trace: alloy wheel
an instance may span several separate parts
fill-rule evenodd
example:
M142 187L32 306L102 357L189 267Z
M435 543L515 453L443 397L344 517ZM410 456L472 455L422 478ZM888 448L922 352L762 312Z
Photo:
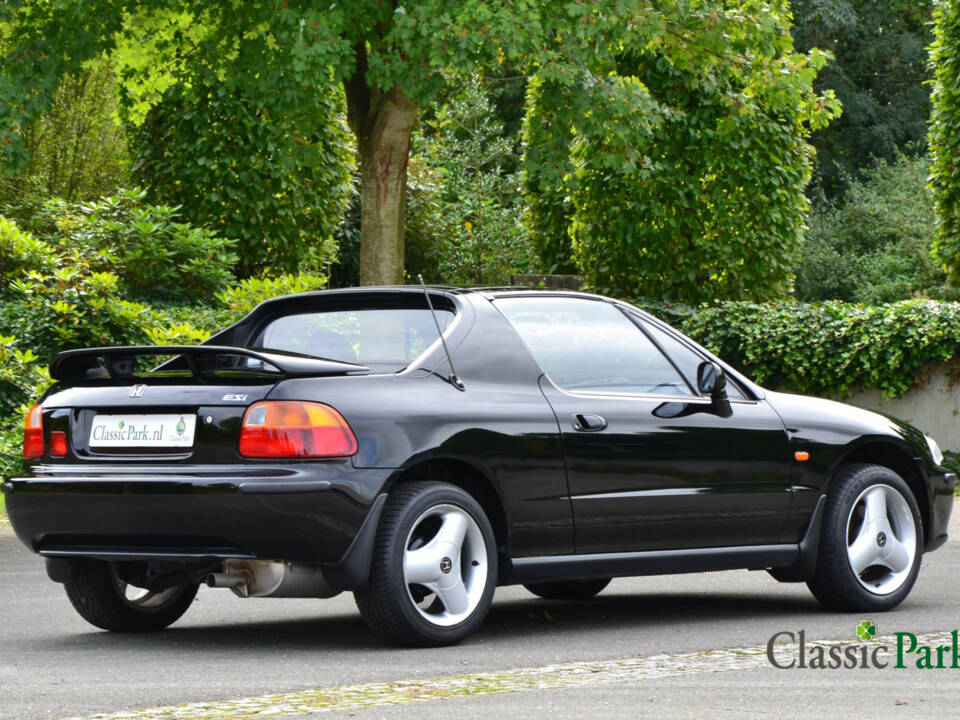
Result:
M917 551L917 531L912 512L906 500L897 489L885 484L876 484L864 489L854 502L848 515L846 528L847 556L850 567L860 584L871 593L885 595L895 592L904 584L910 574Z
M440 504L427 509L414 522L404 545L403 576L409 599L422 617L436 626L447 627L458 624L470 616L481 601L488 576L487 565L489 561L482 532L473 517L463 509L451 504Z

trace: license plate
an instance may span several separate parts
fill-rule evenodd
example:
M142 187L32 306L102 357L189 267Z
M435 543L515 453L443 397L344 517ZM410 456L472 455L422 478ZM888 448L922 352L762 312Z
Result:
M131 448L170 447L192 447L195 433L196 414L152 414L150 415L96 415L93 421L89 438L89 447Z

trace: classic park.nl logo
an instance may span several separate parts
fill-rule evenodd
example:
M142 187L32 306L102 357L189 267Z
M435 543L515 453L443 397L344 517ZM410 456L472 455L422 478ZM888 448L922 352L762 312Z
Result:
M856 626L855 633L861 642L828 641L807 644L805 630L776 632L767 642L766 653L769 663L779 669L901 669L911 668L924 669L960 669L960 641L957 630L951 631L949 644L927 644L919 641L917 635L909 632L896 632L892 636L880 638L876 624L866 618Z

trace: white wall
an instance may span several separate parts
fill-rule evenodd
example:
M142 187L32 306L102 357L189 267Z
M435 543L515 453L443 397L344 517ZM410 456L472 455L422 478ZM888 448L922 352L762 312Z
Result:
M944 373L937 370L931 370L928 382L923 386L911 390L901 398L887 400L881 399L879 390L868 390L857 394L844 402L889 414L907 421L914 425L935 439L942 449L960 452L960 384L952 385Z

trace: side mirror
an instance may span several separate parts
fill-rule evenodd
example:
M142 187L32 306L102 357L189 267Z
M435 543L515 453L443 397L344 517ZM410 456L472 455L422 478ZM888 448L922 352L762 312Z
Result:
M704 361L699 365L697 373L697 380L698 390L701 394L708 395L715 400L720 399L726 396L725 388L726 384L726 378L723 370L715 363L708 361Z

